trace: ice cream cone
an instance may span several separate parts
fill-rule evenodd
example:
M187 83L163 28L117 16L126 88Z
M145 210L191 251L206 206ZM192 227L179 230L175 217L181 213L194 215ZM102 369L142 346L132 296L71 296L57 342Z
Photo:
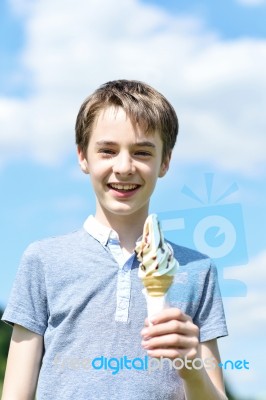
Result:
M171 285L173 281L174 276L172 275L168 275L164 274L166 275L156 276L147 276L142 279L143 284L145 287L148 295L152 297L161 297L165 295Z
M144 286L143 293L145 296L147 304L148 318L168 307L167 296L168 291L174 279L175 274L179 266L178 262L174 257L174 252L170 244L165 241L156 214L151 214L146 220L144 225L142 239L136 243L135 251L138 259L140 262L138 273L138 275L141 279Z
M144 288L143 291L144 296L145 296L147 308L147 315L149 320L150 320L151 317L156 314L167 308L169 308L169 305L167 299L167 292L165 295L161 296L153 297L155 296L150 296L147 292L146 288ZM151 326L153 324L149 321Z

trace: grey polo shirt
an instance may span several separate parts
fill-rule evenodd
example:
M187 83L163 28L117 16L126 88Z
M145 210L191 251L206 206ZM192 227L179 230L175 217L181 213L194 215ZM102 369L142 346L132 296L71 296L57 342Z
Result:
M131 270L133 262L135 257L135 252L130 256L126 257L123 253L120 244L118 233L114 230L98 222L91 214L85 222L83 226L86 231L92 236L100 243L104 246L108 247L112 255L117 262L118 266L117 277L117 287L116 296L117 300L115 314L115 320L122 322L127 322L129 309L130 300L131 282L130 275L129 271Z
M141 347L140 331L143 327L146 314L146 305L142 290L142 284L138 276L138 262L134 255L124 260L114 232L96 228L93 221L89 219L81 229L67 235L45 239L31 244L26 250L22 258L8 303L2 319L7 322L19 324L34 332L44 336L44 354L38 382L37 400L88 400L125 399L184 400L183 384L175 369L166 360L159 365L156 360L150 359ZM169 299L171 306L178 307L191 316L200 329L200 340L204 341L226 335L227 333L216 270L209 258L196 252L171 243L180 267L170 291Z

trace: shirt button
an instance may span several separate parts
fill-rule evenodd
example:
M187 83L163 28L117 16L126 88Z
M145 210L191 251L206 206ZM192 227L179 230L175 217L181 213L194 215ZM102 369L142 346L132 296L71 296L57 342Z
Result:
M127 307L127 302L125 300L121 300L119 303L119 308L123 310L125 310Z

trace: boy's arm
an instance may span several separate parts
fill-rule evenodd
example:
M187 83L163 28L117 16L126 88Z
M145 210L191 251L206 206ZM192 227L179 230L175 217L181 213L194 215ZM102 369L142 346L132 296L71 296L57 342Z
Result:
M147 351L149 356L157 358L169 358L173 360L178 358L184 360L184 367L178 371L179 374L183 381L186 396L186 400L227 400L224 387L222 373L218 365L220 358L216 339L200 343L198 339L199 333L199 329L193 322L190 316L186 315L179 308L169 308L159 313L152 318L153 325L149 327L148 320L145 321L145 327L141 333L143 339L142 345ZM197 370L198 362L195 369L191 367L193 360L200 358L202 363L208 359L213 362L211 369L203 368Z
M227 400L223 379L222 372L218 365L220 362L220 356L216 339L208 341L199 344L198 353L201 360L212 360L213 366L209 369L203 369L191 371L187 371L183 377L183 382L187 400L191 400L195 399L199 400L209 398L207 399L220 400ZM185 375L186 377L184 380Z
M34 400L43 353L43 337L19 325L14 324L10 345L5 376L2 396L2 400Z

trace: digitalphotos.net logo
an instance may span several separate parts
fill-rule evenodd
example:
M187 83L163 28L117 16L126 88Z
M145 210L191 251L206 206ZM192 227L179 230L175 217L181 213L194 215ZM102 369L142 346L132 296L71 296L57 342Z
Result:
M182 193L197 202L199 206L195 208L183 209L157 213L165 236L169 240L179 245L191 248L207 255L215 261L218 270L221 293L223 297L244 297L248 294L246 286L242 281L236 280L224 279L224 269L230 267L247 264L248 260L244 226L242 208L240 203L230 203L222 204L222 201L226 199L232 194L238 191L238 185L234 183L220 194L217 198L213 199L212 191L213 191L214 174L210 173L204 174L206 191L206 200L202 199L190 188L186 185L182 188Z
M203 359L197 358L190 360L185 357L184 359L178 358L171 360L172 359L162 357L158 358L151 358L147 356L142 357L130 358L128 356L118 357L109 357L101 356L93 358L64 357L62 354L57 354L53 361L53 366L60 370L64 370L68 369L73 370L80 370L87 371L92 369L98 371L109 371L113 376L123 371L146 371L150 374L156 371L166 369L170 371L174 370L178 371L185 367L190 370L194 369L198 370L202 369L211 370L218 368L226 370L238 370L249 369L249 362L246 360L227 360L223 362L217 363L214 357L210 357Z

